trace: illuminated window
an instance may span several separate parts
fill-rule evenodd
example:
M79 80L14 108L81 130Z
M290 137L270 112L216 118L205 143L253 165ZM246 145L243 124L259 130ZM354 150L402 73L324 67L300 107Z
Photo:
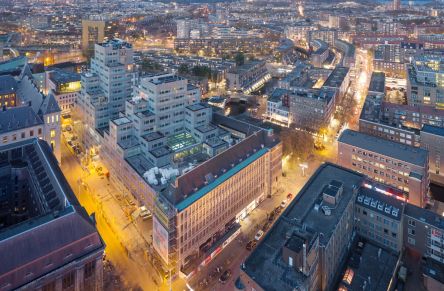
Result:
M51 130L50 133L50 137L53 138L54 138L56 134L55 130Z
M3 143L7 143L8 142L8 138L9 137L5 136L3 138Z
M52 119L51 117L52 120L52 123L54 123L54 115L52 115Z
M47 119L47 123L50 123L50 117L48 115Z

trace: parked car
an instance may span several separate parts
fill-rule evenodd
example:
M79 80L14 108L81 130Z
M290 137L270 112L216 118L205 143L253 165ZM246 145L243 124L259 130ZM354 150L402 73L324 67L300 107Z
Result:
M254 240L252 240L248 242L246 246L246 249L250 251L256 246L257 242Z
M227 270L220 276L219 281L220 282L223 284L224 284L228 281L232 274L230 270Z
M144 220L146 220L152 217L152 215L150 211L145 207L147 206L141 206L140 209L141 210L139 216L140 214L140 217Z
M283 200L280 205L281 208L285 208L287 204L287 201L285 200Z
M264 231L263 230L259 230L256 234L255 236L255 240L258 241L261 239L264 234Z
M268 221L270 222L274 220L275 214L275 212L271 212L268 217Z
M289 200L291 200L293 198L293 194L292 193L288 193L287 198Z

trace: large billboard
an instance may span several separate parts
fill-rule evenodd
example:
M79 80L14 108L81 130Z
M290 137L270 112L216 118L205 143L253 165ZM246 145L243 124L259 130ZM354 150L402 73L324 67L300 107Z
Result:
M167 265L168 263L168 233L164 226L160 223L156 217L154 215L153 220L153 247L162 258Z

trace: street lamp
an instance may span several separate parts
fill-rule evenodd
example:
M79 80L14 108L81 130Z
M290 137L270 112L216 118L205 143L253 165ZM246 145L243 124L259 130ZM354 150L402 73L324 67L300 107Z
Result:
M302 176L305 177L305 169L308 169L308 164L306 163L300 163L299 165L302 171Z

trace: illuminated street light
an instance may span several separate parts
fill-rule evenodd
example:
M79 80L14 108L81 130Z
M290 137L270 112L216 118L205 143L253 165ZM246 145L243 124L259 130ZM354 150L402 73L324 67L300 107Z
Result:
M300 163L299 165L302 171L302 176L305 177L305 170L308 169L308 164L306 163Z

